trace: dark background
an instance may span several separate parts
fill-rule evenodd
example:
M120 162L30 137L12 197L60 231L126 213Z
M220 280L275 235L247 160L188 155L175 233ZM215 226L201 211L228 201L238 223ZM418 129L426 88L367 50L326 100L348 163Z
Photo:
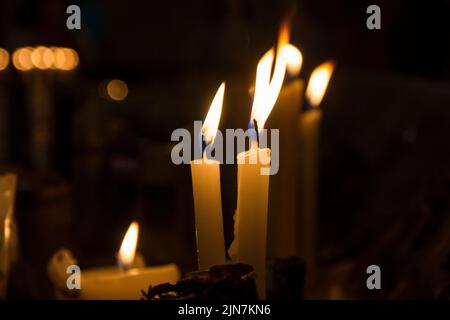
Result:
M320 251L323 285L314 296L367 298L448 297L450 278L449 203L450 185L449 154L450 94L449 1L439 0L428 3L411 1L340 1L310 0L288 1L84 1L72 2L53 0L27 1L0 1L0 46L11 52L18 47L40 45L73 47L80 56L80 66L64 78L51 78L50 85L55 121L49 124L54 139L47 151L49 160L45 165L37 165L30 138L35 134L31 124L37 121L27 106L27 76L11 67L0 73L1 92L7 107L7 149L0 157L3 169L17 171L20 179L17 211L21 262L14 272L10 297L43 298L52 295L45 272L45 264L54 251L63 246L70 248L83 266L113 264L115 252L130 221L137 218L142 225L139 248L150 264L177 262L184 272L195 269L195 243L189 167L175 166L170 163L170 134L176 128L190 126L193 120L202 118L218 84L225 79L230 85L225 102L223 127L245 126L250 104L233 103L248 100L245 90L254 78L254 71L259 57L276 42L279 23L288 12L293 12L291 42L302 50L304 61L301 76L307 78L316 65L332 57L338 64L323 104L324 114L321 149L320 225ZM110 77L127 81L130 95L120 103L99 96L99 84ZM224 178L223 201L227 244L232 240L232 217L235 200L235 178ZM365 290L365 266L378 263L383 271L383 290L374 294ZM77 3L82 9L82 30L70 32L66 27L66 6ZM366 7L378 3L382 12L382 30L367 30ZM236 108L248 108L237 121L233 113Z

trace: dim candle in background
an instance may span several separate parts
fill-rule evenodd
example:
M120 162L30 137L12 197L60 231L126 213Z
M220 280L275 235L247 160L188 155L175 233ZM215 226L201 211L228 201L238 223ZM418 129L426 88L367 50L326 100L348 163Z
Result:
M298 210L299 206L298 199L298 180L293 177L298 177L298 165L297 156L298 144L297 133L304 86L304 80L296 78L300 72L303 60L300 50L289 43L284 51L287 65L288 82L283 85L276 104L270 118L270 127L279 129L280 136L279 143L279 170L277 174L271 177L269 202L268 231L268 257L273 258L284 258L292 256L300 256L299 229L300 224Z
M88 300L105 300L110 299L137 300L141 298L141 290L147 290L150 285L152 286L164 283L176 283L180 277L180 273L178 267L174 264L169 264L160 266L146 267L143 258L138 255L135 257L138 235L138 224L134 221L130 226L124 238L117 256L117 262L118 266L81 270L81 288L73 298ZM74 290L69 290L67 286L67 279L70 274L66 273L67 267L71 265L76 265L77 263L68 250L61 250L52 257L48 265L48 275L58 292L66 292L67 296L59 296L60 298L69 297L74 294Z
M9 116L7 103L5 86L8 80L7 77L7 70L4 70L8 67L9 61L9 53L4 49L0 47L0 161L4 162L4 161L8 160L8 153L9 147L8 142L9 138L9 127L10 129L8 118Z
M212 266L225 263L225 250L223 224L221 194L220 171L220 165L219 161L207 158L206 151L202 150L202 159L196 159L191 162L191 169L195 214L196 236L197 243L198 265L200 270L207 269ZM225 87L225 83L222 83L217 92L214 98L201 130L201 134L202 138L208 146L212 145L216 136L221 115Z
M0 298L4 298L6 294L8 285L9 274L13 257L14 241L14 230L13 226L14 220L14 205L16 185L16 176L12 174L7 174L0 177L0 275Z
M255 271L258 294L261 299L265 299L267 233L268 202L269 186L270 148L260 148L258 138L261 134L265 123L277 100L284 78L286 70L286 63L283 51L289 40L289 30L287 25L283 25L279 36L277 57L272 78L270 77L275 53L273 48L262 57L258 63L253 104L250 121L250 126L256 133L250 150L239 153L237 157L238 165L238 186L237 207L235 215L235 247L231 249L239 262L252 265Z
M307 276L309 282L314 278L316 265L317 227L318 180L319 151L320 131L322 112L319 107L325 93L334 68L334 62L325 62L317 67L311 74L305 94L308 109L300 116L299 130L300 152L300 189L301 193L300 200L300 213L301 219L300 224L301 228L300 241L302 255L306 261L308 271Z

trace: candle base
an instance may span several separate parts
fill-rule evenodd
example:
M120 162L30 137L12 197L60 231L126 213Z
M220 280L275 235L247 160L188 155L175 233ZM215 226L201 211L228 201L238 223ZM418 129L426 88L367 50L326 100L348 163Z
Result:
M222 300L235 299L254 300L258 298L255 282L255 277L252 266L244 264L229 264L227 265L220 265L212 266L209 270L199 271L189 273L180 281L176 285L168 284L162 284L154 287L150 287L148 291L143 293L143 299L150 300L193 300L197 299L208 300Z

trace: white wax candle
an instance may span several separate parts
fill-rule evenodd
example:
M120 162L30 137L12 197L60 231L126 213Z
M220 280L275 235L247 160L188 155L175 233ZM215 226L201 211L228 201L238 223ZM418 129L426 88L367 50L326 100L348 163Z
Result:
M206 158L201 160L195 160L191 162L191 168L195 213L198 265L200 270L208 269L211 266L225 263L225 252L222 210L220 182L220 162Z
M225 263L225 251L223 225L220 176L220 162L207 158L207 154L202 149L203 158L191 162L191 168L195 216L197 248L198 262L198 266L200 270L208 269L211 266ZM221 114L225 87L225 83L222 83L217 92L213 100L201 130L201 134L206 145L211 145L214 141L217 132Z
M114 300L118 299L125 300L137 300L142 297L141 290L147 291L148 287L168 282L174 284L180 279L180 273L176 264L168 264L166 265L150 267L134 268L127 270L121 270L117 267L90 269L81 272L81 280L80 299L93 300Z
M254 96L250 121L257 137L252 142L252 147L249 151L241 153L237 156L238 164L238 190L237 207L235 215L235 238L229 253L240 262L249 264L253 266L256 274L256 280L258 295L261 299L265 299L266 267L267 221L269 184L270 158L270 148L260 148L258 139L263 132L264 125L276 102L283 83L286 71L289 36L289 29L287 24L282 24L279 36L276 59L272 78L271 73L275 55L274 48L270 49L260 60L257 67Z
M141 290L147 291L148 287L164 283L171 283L175 284L180 278L180 272L177 266L173 263L159 266L145 267L145 262L138 253L132 267L127 270L123 270L116 266L81 270L80 285L80 289L69 289L67 284L70 274L67 273L67 268L72 265L77 265L77 261L73 257L70 251L63 249L54 254L48 265L48 271L49 277L54 286L57 291L57 297L63 299L68 299L70 298L88 300L137 300L142 297ZM64 295L60 294L63 292L67 293Z
M77 262L69 251L65 249L58 252L51 258L47 268L50 279L58 292L66 292L65 296L57 296L61 298L72 297L79 299L92 299L96 300L113 299L121 299L132 300L142 298L141 290L147 291L148 287L164 283L176 283L180 277L180 273L176 264L169 264L161 266L146 267L143 258L139 255L134 256L137 244L139 226L137 222L133 222L125 235L120 249L117 255L118 263L119 267L110 267L81 270L80 279L78 284L76 279L69 283L74 286L69 287L68 281L73 279L69 278L71 270L67 271L69 266L77 265ZM76 287L79 283L79 288Z
M269 176L261 174L261 168L269 169L270 163L266 160L270 158L270 149L267 148L263 149L257 147L241 153L237 155L238 163L238 193L236 215L238 221L235 225L235 235L237 235L237 258L239 262L253 265L257 280L257 287L260 298L265 298L266 257L267 219L268 206ZM256 163L249 162L252 158L257 159Z
M269 258L284 258L292 256L301 256L300 247L300 220L299 213L298 162L298 118L300 114L304 84L304 80L296 79L283 86L269 121L271 129L279 129L280 136L279 145L279 169L277 173L271 177L270 188L268 226L268 254Z
M299 123L300 157L300 214L300 224L301 228L300 243L301 256L304 258L307 265L308 275L308 279L313 280L316 267L317 219L318 187L319 141L320 127L322 112L320 109L314 109L305 112L301 115Z
M307 101L310 109L302 113L300 117L299 124L300 154L300 176L301 204L300 208L302 232L301 239L301 249L307 265L307 282L310 286L315 280L317 253L317 236L318 220L317 216L318 196L319 154L320 127L322 116L322 111L318 108L325 94L329 81L334 70L334 63L329 60L314 69L309 80L305 95Z

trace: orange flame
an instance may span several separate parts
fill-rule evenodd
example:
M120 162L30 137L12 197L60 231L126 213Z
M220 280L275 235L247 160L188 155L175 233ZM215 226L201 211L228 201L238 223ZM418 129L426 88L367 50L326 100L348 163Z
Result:
M123 267L125 269L129 269L132 265L134 261L136 251L139 229L139 224L134 221L130 225L125 235L118 253L117 257L119 266Z
M207 144L213 143L217 133L221 115L225 88L225 81L220 86L210 106L209 110L202 127L201 131L204 137Z
M251 122L256 121L259 130L262 130L266 121L276 102L284 80L287 64L285 52L289 39L289 25L286 23L281 26L278 41L276 62L272 78L271 77L271 71L274 58L274 50L273 48L266 52L259 62L257 68L255 88L255 93L252 107Z
M288 44L284 47L283 54L285 56L287 67L287 72L290 76L294 77L298 75L300 72L302 65L303 61L303 57L301 51L295 46L291 44Z
M334 70L335 66L334 62L328 61L315 68L310 77L306 91L305 95L311 107L317 107L321 102L324 96L330 79Z

